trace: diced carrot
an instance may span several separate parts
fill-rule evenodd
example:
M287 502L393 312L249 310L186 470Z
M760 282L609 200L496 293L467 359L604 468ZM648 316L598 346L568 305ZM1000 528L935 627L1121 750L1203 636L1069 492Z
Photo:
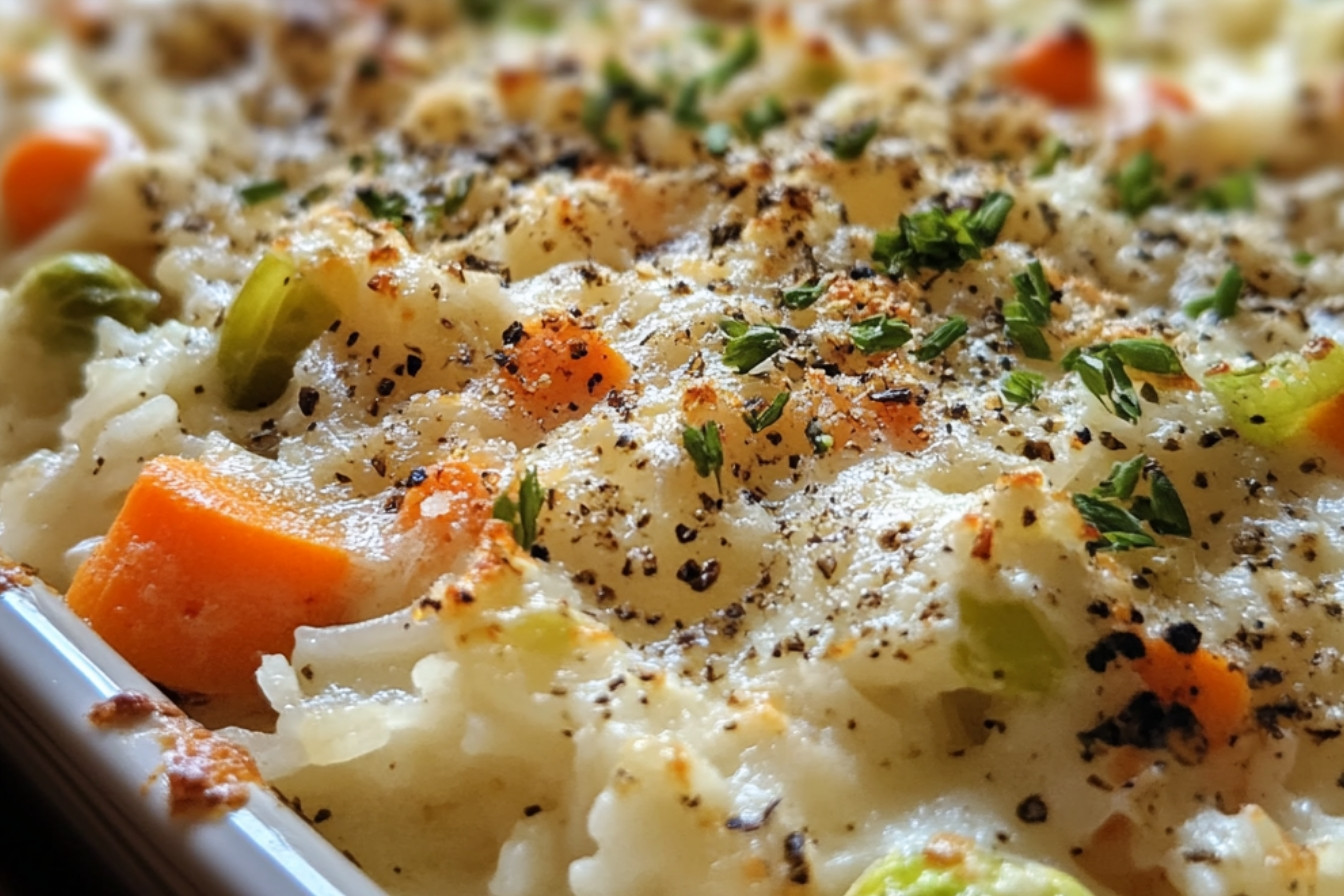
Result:
M1159 107L1182 113L1189 113L1195 111L1196 105L1193 97L1187 89L1179 83L1165 78L1151 78L1148 83L1149 92L1155 105Z
M1097 55L1093 42L1086 32L1075 26L1068 26L1058 31L1041 36L1018 49L1005 68L1004 73L1008 82L1019 89L1038 95L1057 106L1070 107L1090 106L1097 103L1101 96Z
M883 389L860 383L840 382L817 371L808 371L807 384L816 388L819 396L815 411L820 426L840 445L850 442L866 447L881 438L898 451L917 451L927 446L927 436L922 427L922 410L911 389Z
M148 678L175 690L212 694L242 694L255 690L254 674L263 653L290 653L298 625L326 625L344 621L347 610L341 593L350 568L350 556L307 515L260 488L194 460L166 456L147 462L104 541L79 569L66 597L70 607Z
M1198 648L1192 653L1181 653L1163 639L1145 639L1145 655L1132 663L1133 668L1152 692L1165 703L1180 703L1190 709L1202 727L1211 748L1226 744L1244 725L1250 709L1250 691L1245 674L1225 659L1204 648Z
M465 534L473 541L492 514L491 496L482 479L481 471L469 464L461 462L450 462L424 470L424 478L416 477L403 500L400 513L403 524L410 526L427 526L442 534L445 539L451 539L459 533Z
M612 390L624 388L632 372L628 363L606 340L600 332L584 328L568 318L546 317L522 328L500 354L502 380L522 410L546 427L581 417Z
M1308 430L1321 441L1344 456L1344 392L1339 395L1322 402L1311 410L1307 423Z
M81 202L93 172L109 150L109 138L100 131L84 129L34 131L20 138L10 146L0 166L0 195L8 234L17 244L32 240L70 214Z

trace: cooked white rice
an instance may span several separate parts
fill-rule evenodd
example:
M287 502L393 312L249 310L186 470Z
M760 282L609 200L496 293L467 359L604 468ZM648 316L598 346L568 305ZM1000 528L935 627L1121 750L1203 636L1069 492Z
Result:
M0 287L61 250L105 251L161 291L167 316L142 333L103 318L94 355L82 365L46 353L0 288L0 547L64 589L109 526L147 459L181 454L287 490L313 514L335 518L359 566L350 626L299 629L292 657L267 656L257 680L278 717L272 733L235 728L275 787L392 894L843 894L875 858L950 834L1070 872L1098 895L1344 893L1344 634L1338 588L1344 561L1344 455L1308 431L1266 446L1242 436L1204 380L1213 366L1344 338L1343 5L1305 0L1150 0L1130 4L1022 2L637 3L566 6L553 29L521 27L517 2L494 28L465 22L452 2L109 1L105 31L81 42L26 3L0 3L0 147L36 126L75 121L106 127L117 142L79 211L32 243L0 245ZM1089 670L1096 645L1119 628L1157 639L1183 622L1251 680L1252 709L1229 742L1190 752L1173 742L1108 745L1080 736L1117 717L1145 685L1124 661ZM281 398L259 411L230 410L217 358L220 324L247 275L270 248L319 277L341 320L304 351ZM544 427L524 416L495 363L512 323L571 314L603 335L633 368L630 385L575 419ZM531 468L547 491L535 560L502 533L430 547L388 525L415 469L469 461L508 495ZM750 27L760 35L760 57L699 102L705 120L729 122L774 95L787 117L755 142L739 132L720 158L664 108L609 117L610 152L580 122L609 58L652 86L711 69ZM874 235L915 210L997 191L1015 202L997 243L958 271L895 279L871 270ZM1194 530L1134 551L1093 553L1072 499L1142 452L1174 482ZM1104 106L1072 113L997 87L999 68L1023 38L1080 20L1103 48ZM1058 363L1067 349L1126 337L1155 338L1175 349L1191 381L1154 380L1137 423L1118 418ZM1041 694L997 682L962 614L976 605L1028 607L1059 667ZM1028 361L1004 336L1002 306L1034 257L1061 292L1050 326L1054 360ZM730 315L788 326L788 348L746 376L726 366L717 321ZM1172 197L1134 218L1119 211L1108 177L1145 145L1166 165ZM899 391L923 422L896 439L844 415L871 393ZM909 319L914 340L886 355L855 352L849 324L882 311ZM1255 210L1204 211L1189 199L1197 187L1252 168ZM1249 284L1233 318L1183 314L1235 263ZM684 427L723 426L722 491L687 456ZM748 431L741 415L792 389L776 443ZM826 139L868 118L879 130L857 161L837 160ZM953 314L969 321L969 335L926 363L913 350ZM1041 372L1044 393L1015 409L999 393L1008 369ZM830 291L808 310L782 309L780 291L826 275ZM361 189L406 197L403 226L371 217ZM1162 106L1149 90L1155 72L1189 92L1193 112ZM277 177L287 184L280 198L247 206L238 189ZM1073 148L1048 174L1032 175L1051 135ZM460 209L428 209L471 177Z

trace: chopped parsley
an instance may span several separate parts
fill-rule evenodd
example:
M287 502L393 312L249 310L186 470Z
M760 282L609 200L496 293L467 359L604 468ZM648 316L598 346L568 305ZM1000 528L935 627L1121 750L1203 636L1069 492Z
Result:
M1002 380L1000 384L1000 391L1005 400L1011 403L1016 408L1034 404L1044 392L1045 380L1044 375L1031 371L1018 369L1008 373Z
M721 471L724 460L718 424L711 420L704 424L698 429L689 425L684 426L682 434L683 446L693 462L697 474L703 478L713 475L720 492L722 492Z
M897 228L877 233L871 257L891 275L909 275L920 269L951 271L961 268L967 261L980 258L983 251L995 242L1014 203L1013 197L996 190L988 194L976 209L959 208L951 210L935 207L899 217Z
M250 206L264 203L283 196L289 187L288 182L282 178L257 182L241 187L238 192L240 200L246 205Z
M1099 550L1125 550L1157 546L1152 534L1188 537L1192 532L1187 513L1173 483L1160 467L1143 453L1127 461L1115 464L1107 478L1089 493L1075 493L1071 500L1086 522L1098 532L1099 538L1088 543L1088 550L1094 553ZM1142 477L1146 473L1149 495L1143 496L1133 495ZM1120 502L1130 502L1127 510ZM1146 522L1149 531L1143 530Z
M829 283L821 279L814 279L784 290L781 297L781 302L784 307L794 310L802 310L810 307L829 289Z
M966 319L960 316L953 316L938 327L925 338L915 352L915 356L918 361L926 363L934 359L967 333L968 325Z
M775 397L770 404L762 409L763 401L759 399L753 399L747 406L747 412L743 414L743 419L753 433L759 433L778 421L791 396L790 391L781 391Z
M1101 401L1104 406L1122 420L1133 423L1141 417L1142 409L1126 367L1161 375L1183 375L1184 370L1176 353L1164 343L1155 339L1124 339L1095 345L1083 349L1075 348L1060 361L1066 371L1077 373L1086 388Z
M1003 311L1006 331L1027 357L1040 360L1049 360L1052 356L1051 350L1042 330L1050 322L1050 304L1055 294L1045 276L1039 260L1034 260L1028 264L1027 272L1014 275L1012 279L1016 293L1015 300L1005 305Z
M909 325L903 320L882 314L851 324L849 330L851 338L855 345L862 353L867 354L899 348L911 340L913 333Z
M602 72L603 88L585 97L580 117L582 126L608 151L618 151L621 144L607 132L607 124L611 113L618 104L625 104L631 117L638 117L650 110L663 105L663 97L659 93L643 86L617 59L609 58L603 64Z
M823 143L838 160L851 161L859 158L872 138L878 133L879 125L877 119L867 119L854 123L845 129L824 138Z
M520 483L517 502L510 498L505 494L501 494L496 500L493 507L493 516L512 525L514 538L523 550L530 550L536 542L537 534L537 522L544 498L544 491L541 487L535 468L529 468Z
M373 217L398 223L404 223L408 216L408 199L402 194L395 191L383 193L371 187L363 187L356 190L356 196Z
M1243 171L1230 174L1196 192L1193 202L1197 208L1218 212L1238 210L1253 211L1256 203L1255 179L1252 171Z
M1131 217L1137 217L1155 205L1166 201L1167 195L1160 182L1164 169L1146 148L1130 159L1110 180L1115 190L1119 208Z
M784 123L787 119L787 113L779 99L772 94L760 100L757 104L744 110L741 115L741 122L743 129L754 142L759 140L768 131Z
M760 44L759 37L755 29L747 28L741 34L738 41L725 57L704 76L705 82L713 92L721 91L734 77L754 65L760 55Z
M1244 289L1244 280L1239 268L1235 264L1226 271L1212 294L1193 300L1184 306L1185 313L1190 317L1197 317L1210 309L1218 320L1225 320L1235 315L1238 301Z
M729 337L724 350L723 359L726 364L741 374L746 374L782 349L786 343L779 329L768 324L750 324L732 319L722 319L719 324L720 329Z

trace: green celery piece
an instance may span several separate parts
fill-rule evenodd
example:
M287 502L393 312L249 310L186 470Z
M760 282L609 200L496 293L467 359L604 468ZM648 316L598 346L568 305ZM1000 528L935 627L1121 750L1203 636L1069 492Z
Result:
M936 861L930 859L928 852L896 852L872 864L846 892L845 896L1094 896L1091 892L1070 875L1046 865L1019 857L971 847L957 857L961 861L949 861L940 854Z
M63 254L42 262L29 269L14 287L13 298L25 312L30 330L47 350L59 353L89 355L95 348L95 330L98 318L109 317L136 331L148 329L151 316L159 304L159 295L139 281L132 273L105 255L75 252Z
M985 600L963 590L958 597L962 636L954 648L953 665L974 686L986 690L1002 690L1015 693L1045 694L1051 690L1066 667L1068 656L1060 637L1050 630L1030 604L1017 600Z
M1283 352L1264 362L1239 370L1223 364L1206 375L1204 385L1217 399L1241 435L1257 445L1272 446L1294 435L1305 422L1310 412L1315 406L1344 392L1344 351L1329 339L1317 338L1300 352Z
M293 366L304 349L339 317L336 307L321 291L302 275L292 261L274 253L267 253L250 274L227 313L221 329L217 363L226 387L229 404L236 409L251 410L271 404L283 393L293 375Z

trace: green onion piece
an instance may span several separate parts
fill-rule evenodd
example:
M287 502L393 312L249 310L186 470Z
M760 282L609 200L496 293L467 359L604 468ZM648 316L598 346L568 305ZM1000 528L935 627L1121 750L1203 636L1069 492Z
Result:
M759 56L760 50L759 36L754 28L747 28L741 34L737 43L723 59L705 75L705 82L713 92L719 92L737 75L754 65Z
M305 348L337 319L338 313L334 304L287 259L275 254L266 254L248 277L226 315L221 329L217 363L225 385L230 406L242 410L251 410L271 404L283 393L292 377L294 364Z
M84 355L92 354L96 344L95 332L98 318L109 317L137 332L147 329L160 300L159 294L148 288L128 270L104 255L93 253L66 253L41 262L28 270L14 287L12 297L25 311L28 328L44 347L55 352Z
M283 196L288 189L288 182L284 179L275 179L250 184L238 189L239 197L244 204L250 206L260 204Z
M777 394L768 407L763 410L757 411L763 402L758 399L748 404L748 412L743 414L743 419L753 433L759 433L778 421L791 396L790 391L782 391Z
M863 354L871 354L881 351L893 350L902 346L914 336L909 325L903 320L882 314L849 325L850 338Z
M740 374L746 374L785 347L785 341L779 330L773 326L762 324L749 325L744 322L725 318L719 323L720 328L729 338L725 346L723 361Z
M1235 264L1226 271L1212 294L1189 302L1183 308L1188 317L1197 317L1205 311L1212 310L1217 320L1225 320L1235 315L1238 301L1244 288L1244 281L1239 268Z
M1066 668L1068 656L1059 635L1052 631L1030 604L1021 600L983 599L963 590L958 596L961 635L954 646L953 665L971 686L985 690L1040 694L1050 692Z
M720 493L722 492L721 471L724 460L718 424L709 420L698 429L687 424L683 429L683 446L693 462L697 474L703 478L714 476Z
M356 197L374 218L391 221L400 225L404 223L408 217L409 202L403 194L395 191L383 193L371 187L363 187L356 190Z
M1167 195L1160 182L1164 169L1155 159L1151 152L1145 149L1134 156L1110 180L1116 192L1118 204L1121 210L1131 217L1137 217L1155 205L1166 201Z
M940 849L893 853L870 866L846 892L845 896L1094 896L1089 890L1068 874L1045 865L1011 855L971 847L951 855Z
M934 359L967 333L968 329L968 322L962 316L953 316L943 323L925 338L914 354L918 361L926 363Z
M851 161L859 158L870 141L878 133L879 125L877 119L868 119L852 124L846 129L825 138L822 142L838 160Z
M1034 404L1044 392L1045 376L1035 372L1026 370L1014 370L1006 375L1000 382L1000 391L1005 400L1017 407Z
M1305 422L1312 408L1344 392L1344 351L1329 339L1318 338L1307 345L1302 352L1287 352L1277 355L1266 362L1238 369L1223 364L1206 374L1204 385L1217 398L1240 435L1259 445L1274 445L1294 435Z

